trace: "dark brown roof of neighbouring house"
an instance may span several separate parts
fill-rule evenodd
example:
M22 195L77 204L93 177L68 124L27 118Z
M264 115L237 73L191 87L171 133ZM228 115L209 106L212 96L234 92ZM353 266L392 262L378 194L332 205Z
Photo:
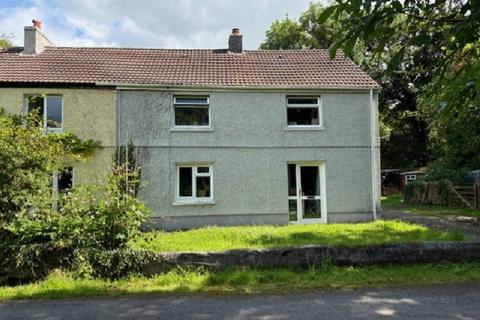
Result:
M87 48L49 47L42 53L35 56L21 54L22 48L0 50L0 83L4 85L13 83L97 84L101 83L122 84L136 84L170 86L215 87L258 88L371 88L379 86L366 73L340 52L335 59L329 60L328 51L315 49L268 51L245 51L241 54L233 54L225 50L132 49L126 48Z

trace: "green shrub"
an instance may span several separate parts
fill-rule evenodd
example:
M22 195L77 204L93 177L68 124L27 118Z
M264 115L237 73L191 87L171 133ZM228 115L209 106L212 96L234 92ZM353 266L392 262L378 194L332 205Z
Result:
M126 249L128 242L140 232L139 227L145 220L148 212L145 207L140 201L129 195L119 191L116 182L117 177L112 176L104 198L94 203L92 195L84 190L79 191L75 190L62 198L62 208L58 212L51 209L37 212L33 214L20 216L0 229L0 271L10 273L9 277L32 280L45 275L48 268L64 267L69 268L79 263L78 254L84 250L96 249L100 251L105 250ZM128 264L118 266L120 274L124 268L128 268ZM12 270L20 271L21 276L11 275ZM103 265L98 263L93 266ZM117 269L112 266L111 270ZM49 258L53 255L54 259Z
M118 279L132 274L139 273L148 267L149 263L155 261L156 257L156 253L145 250L137 250L129 248L123 248L125 249L103 250L92 249L84 252L85 259L89 264L91 266L92 274L95 277L110 279Z
M93 152L99 143L91 140L84 142L71 133L53 134L45 135L43 127L31 125L38 122L36 114L31 114L27 117L6 114L0 108L0 226L17 218L31 213L33 209L44 210L51 206L52 200L50 182L53 170L62 168L65 162L80 161Z
M100 247L110 250L125 247L129 240L133 239L140 231L141 224L146 221L147 217L148 211L142 202L130 194L125 192L120 188L121 184L119 181L126 181L125 175L114 175L110 176L104 201L98 206L98 210L95 219L95 236Z
M16 116L7 116L0 110L0 283L17 279L20 282L33 280L46 274L47 269L62 267L79 267L81 252L87 249L108 250L125 249L129 240L138 235L140 225L146 220L148 211L141 201L135 198L133 193L122 186L138 185L136 172L130 172L128 162L124 164L127 170L121 170L115 165L105 191L99 192L98 188L76 187L67 194L53 195L51 191L50 180L54 170L62 168L64 164L82 160L96 148L97 143L90 141L83 142L77 137L69 133L45 135L42 129L36 126L35 115L31 115L27 118ZM58 211L51 208L54 202L58 204ZM95 194L103 194L99 200Z

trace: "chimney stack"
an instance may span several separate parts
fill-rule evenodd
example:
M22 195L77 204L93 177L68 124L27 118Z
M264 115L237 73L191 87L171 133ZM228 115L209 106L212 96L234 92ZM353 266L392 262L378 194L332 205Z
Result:
M32 20L33 26L24 26L24 45L23 54L39 54L43 52L47 46L53 46L53 43L40 31L42 26L42 21L35 19Z
M241 53L243 52L242 43L242 35L239 28L233 28L229 38L229 43L228 41L229 46L228 51L234 53Z

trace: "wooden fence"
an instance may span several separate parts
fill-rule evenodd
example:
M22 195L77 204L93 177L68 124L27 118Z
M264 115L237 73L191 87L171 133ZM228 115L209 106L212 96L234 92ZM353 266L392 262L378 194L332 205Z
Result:
M430 182L412 183L407 185L404 190L404 199L407 203L422 204L445 205L456 207L467 207L473 209L480 209L480 184L473 185L457 186L453 185L449 180L443 180L445 181Z
M449 206L466 206L472 209L480 209L480 187L479 183L474 185L466 186L452 186L449 190Z

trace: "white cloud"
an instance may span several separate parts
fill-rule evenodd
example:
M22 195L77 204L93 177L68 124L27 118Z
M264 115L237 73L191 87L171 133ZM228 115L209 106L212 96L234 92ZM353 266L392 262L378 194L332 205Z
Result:
M234 27L239 27L244 35L244 47L248 49L256 49L264 38L265 32L274 20L283 18L287 14L292 17L296 17L308 7L309 0L166 0L38 0L32 0L29 4L18 5L14 7L0 9L0 34L13 32L16 36L13 43L21 45L23 41L23 26L31 24L32 18L40 18L44 23L43 31L56 45L69 46L105 46L183 48L226 48L229 31Z

